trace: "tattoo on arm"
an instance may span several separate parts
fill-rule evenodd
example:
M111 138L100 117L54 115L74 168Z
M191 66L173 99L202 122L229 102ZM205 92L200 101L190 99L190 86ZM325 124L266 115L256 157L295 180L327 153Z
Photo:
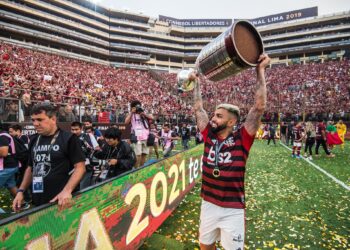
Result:
M200 131L203 131L206 127L209 121L208 115L207 114L203 107L203 103L201 93L199 81L199 79L195 85L194 92L194 106L195 114L197 122L197 126Z
M247 131L251 136L255 135L259 128L259 125L260 119L264 112L266 105L266 84L264 74L265 70L260 70L262 71L258 71L257 85L255 97L255 103L254 105L251 109L248 114L244 125Z

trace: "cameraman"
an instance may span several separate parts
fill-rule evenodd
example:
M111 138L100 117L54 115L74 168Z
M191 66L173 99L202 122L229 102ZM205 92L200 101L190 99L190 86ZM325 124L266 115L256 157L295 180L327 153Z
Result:
M141 102L136 100L137 101L132 101L130 105L131 109L131 113L126 117L125 122L127 124L131 124L132 135L130 139L134 146L135 153L137 158L137 162L136 167L140 167L144 165L146 158L149 153L149 149L147 145L147 141L150 131L149 120L153 120L153 116L149 114L145 114L143 109L141 105ZM135 139L131 138L136 137Z
M103 179L114 177L119 175L127 171L132 169L135 164L136 160L135 154L133 150L129 144L121 140L121 131L117 128L111 127L106 130L104 137L107 143L101 150L94 153L94 156L99 159L102 159L106 161L105 166L100 176L100 179L105 180Z
M94 147L90 137L88 134L83 133L83 125L79 122L72 122L71 125L71 132L76 135L79 139L80 145L85 156L86 161L85 159L86 172L80 183L80 189L83 189L92 185L91 181L93 172L93 169L90 163L92 154L98 147L97 145L94 149Z

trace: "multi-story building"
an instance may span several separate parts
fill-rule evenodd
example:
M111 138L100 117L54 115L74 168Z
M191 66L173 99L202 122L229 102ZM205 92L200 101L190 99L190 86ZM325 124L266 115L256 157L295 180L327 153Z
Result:
M155 18L139 13L105 8L85 0L0 0L0 40L33 49L108 65L119 67L175 71L181 68L193 67L201 48L229 27L233 21L229 19L183 20L163 17ZM296 63L340 58L349 54L350 42L350 10L346 12L323 16L316 16L270 24L260 23L258 29L262 35L266 50L273 58L273 63Z

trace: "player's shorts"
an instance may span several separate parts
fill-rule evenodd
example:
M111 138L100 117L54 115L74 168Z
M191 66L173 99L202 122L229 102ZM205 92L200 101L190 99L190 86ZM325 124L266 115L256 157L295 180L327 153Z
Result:
M136 145L135 143L134 146L135 154L138 156L142 154L148 155L149 153L149 147L147 145L147 141L145 140L141 140L143 141L137 141Z
M225 208L221 207L206 201L202 200L200 219L199 238L200 243L207 245L210 245L214 243L219 240L221 241L221 245L226 249L244 249L245 229L245 209Z
M302 145L302 143L300 142L293 142L293 146L297 147L301 147Z

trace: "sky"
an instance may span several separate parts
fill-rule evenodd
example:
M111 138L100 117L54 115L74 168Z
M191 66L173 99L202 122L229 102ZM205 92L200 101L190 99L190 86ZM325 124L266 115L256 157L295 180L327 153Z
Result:
M156 18L160 15L163 15L180 19L212 19L219 18L236 19L234 18L250 19L288 11L311 7L318 6L318 14L323 15L350 10L350 0L270 0L240 0L242 1L232 0L171 0L173 1L166 0L90 0L106 7L121 10L127 10L131 12L138 13L142 12L145 15Z

